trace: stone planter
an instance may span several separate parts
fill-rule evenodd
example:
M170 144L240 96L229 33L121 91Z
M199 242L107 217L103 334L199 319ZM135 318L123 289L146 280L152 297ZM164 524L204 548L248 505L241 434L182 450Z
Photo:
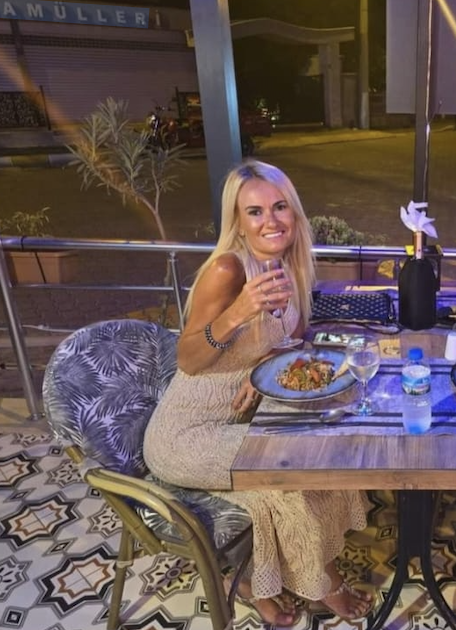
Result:
M78 270L78 257L77 252L71 251L59 252L6 252L6 259L12 284L27 284L50 283L63 284L71 282L76 278Z
M371 282L377 279L378 261L364 261L340 260L330 260L318 259L316 265L316 269L317 281L321 282L326 281L354 281Z

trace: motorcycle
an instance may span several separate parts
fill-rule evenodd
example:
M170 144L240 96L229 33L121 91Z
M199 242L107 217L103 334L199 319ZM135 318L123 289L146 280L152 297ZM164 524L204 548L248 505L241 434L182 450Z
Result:
M170 108L165 108L155 104L154 110L149 112L146 118L145 124L149 134L149 143L152 148L167 150L174 147L179 143L178 124L174 118L163 115L163 112L170 111Z
M194 118L179 122L174 118L163 114L162 112L171 111L170 107L165 108L155 104L154 110L150 111L146 118L145 124L149 134L149 145L154 149L168 150L180 144L185 145L190 148L200 147L204 147L204 130L201 118ZM251 156L254 151L254 143L249 129L245 129L241 117L241 147L243 156Z

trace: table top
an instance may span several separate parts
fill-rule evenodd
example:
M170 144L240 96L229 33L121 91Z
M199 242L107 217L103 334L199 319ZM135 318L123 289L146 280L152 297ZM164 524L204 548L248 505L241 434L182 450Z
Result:
M409 348L413 346L421 346L427 356L437 363L442 385L445 389L440 415L454 416L454 432L437 434L432 431L421 435L406 435L402 429L388 430L376 429L376 434L347 433L348 428L338 435L332 429L325 431L310 431L268 435L256 430L253 422L240 448L231 470L233 490L262 489L300 490L307 489L456 489L456 392L449 378L450 363L443 358L447 330L433 329L425 332L404 331L398 335L386 336L380 335L385 358L397 351L396 379L399 383L401 357L405 357ZM394 413L394 426L401 426L400 414ZM401 404L394 401L394 394L388 404ZM260 416L263 402L258 411Z

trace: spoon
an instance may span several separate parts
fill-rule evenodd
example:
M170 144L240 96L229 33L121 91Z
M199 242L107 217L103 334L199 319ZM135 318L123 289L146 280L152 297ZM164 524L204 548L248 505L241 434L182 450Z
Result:
M280 421L259 422L257 426L266 426L264 433L271 434L278 432L302 430L302 428L312 429L318 427L318 423L329 425L338 423L346 415L350 414L350 412L343 408L327 410L315 416L315 422L311 422L299 420L283 421L283 425L279 425Z
M265 419L257 418L254 423L261 426L284 424L288 425L304 423L308 424L310 420L313 424L317 422L326 423L336 423L345 415L349 414L351 413L344 408L334 408L336 409L325 410L321 412L316 411L314 412L307 411L303 412L305 414L305 418L301 416L293 417L285 417L280 419L274 418L263 418Z
M321 412L319 416L317 416L318 421L325 423L336 423L340 421L344 416L350 414L350 412L344 408L336 408Z

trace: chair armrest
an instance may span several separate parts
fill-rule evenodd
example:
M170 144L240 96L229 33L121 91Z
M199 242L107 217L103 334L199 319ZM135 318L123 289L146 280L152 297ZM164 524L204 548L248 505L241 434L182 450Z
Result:
M171 493L158 485L149 481L129 476L102 468L87 470L84 478L89 484L102 492L136 500L156 512L163 518L177 527L184 541L189 541L196 538L209 547L214 546L200 520L194 515L192 511L188 508Z

